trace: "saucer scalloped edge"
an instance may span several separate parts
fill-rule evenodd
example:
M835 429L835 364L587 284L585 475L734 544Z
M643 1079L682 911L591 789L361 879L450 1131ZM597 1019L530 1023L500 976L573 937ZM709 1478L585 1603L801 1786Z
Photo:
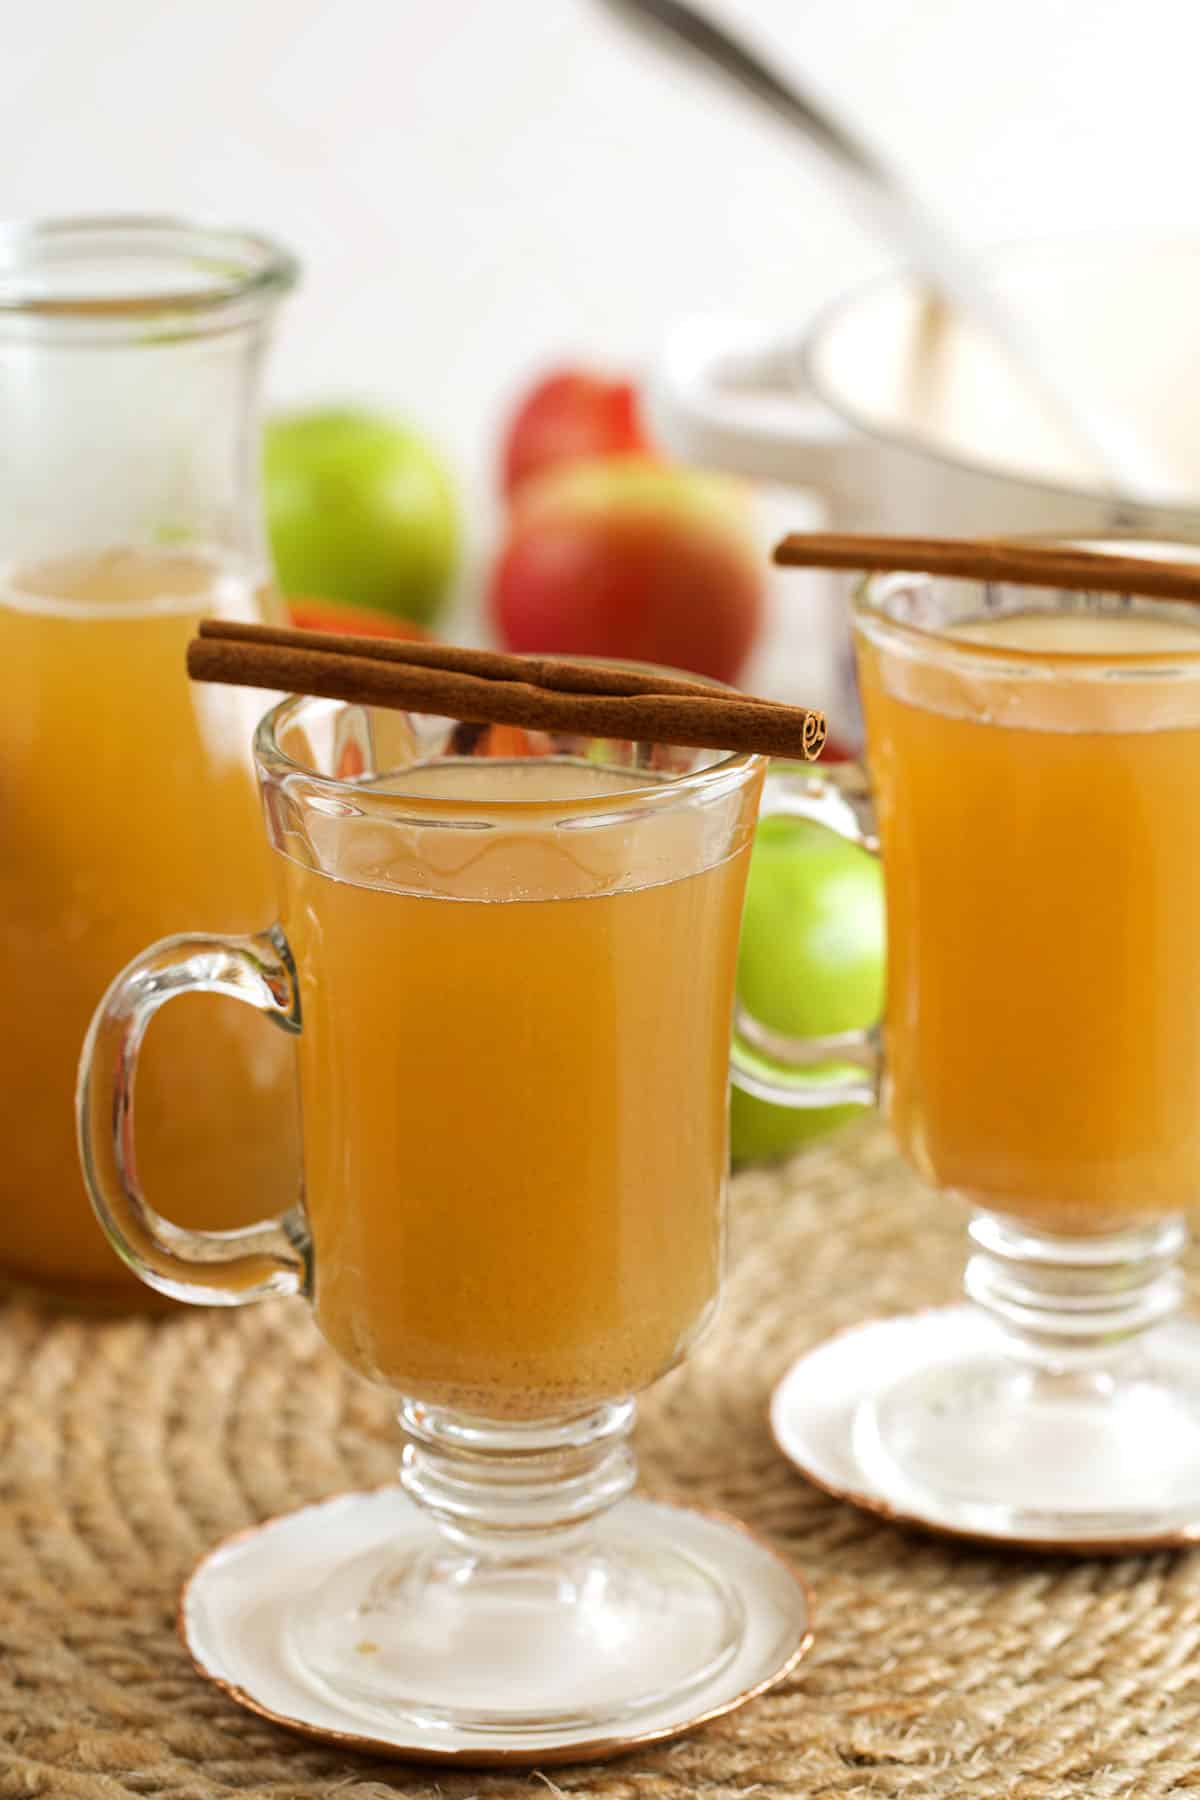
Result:
M262 1523L230 1537L203 1558L183 1588L179 1613L180 1634L197 1670L241 1706L300 1734L375 1756L471 1766L523 1766L598 1760L686 1732L738 1708L779 1681L795 1667L812 1643L811 1602L804 1582L782 1557L740 1523L724 1515L635 1497L623 1502L621 1511L651 1514L656 1526L668 1523L675 1542L714 1554L743 1605L747 1628L739 1652L704 1685L639 1717L622 1733L531 1729L467 1735L398 1714L394 1731L382 1731L304 1680L284 1651L284 1619L296 1593L297 1571L314 1588L339 1561L389 1542L429 1542L433 1529L420 1510L393 1486L375 1491L344 1494Z

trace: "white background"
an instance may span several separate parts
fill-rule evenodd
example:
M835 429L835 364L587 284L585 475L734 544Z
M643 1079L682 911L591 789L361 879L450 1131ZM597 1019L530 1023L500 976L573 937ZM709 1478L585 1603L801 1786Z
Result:
M472 491L488 480L496 420L521 381L551 359L579 355L637 367L652 354L671 322L692 311L730 311L791 325L888 258L845 213L823 170L772 123L747 114L700 78L672 70L594 0L42 0L0 0L1 181L8 215L107 209L180 209L260 225L294 246L306 263L305 285L285 314L268 382L273 399L367 397L402 411L440 438ZM711 5L856 119L965 238L980 243L1078 225L1200 227L1200 166L1196 132L1200 29L1191 0L710 0Z

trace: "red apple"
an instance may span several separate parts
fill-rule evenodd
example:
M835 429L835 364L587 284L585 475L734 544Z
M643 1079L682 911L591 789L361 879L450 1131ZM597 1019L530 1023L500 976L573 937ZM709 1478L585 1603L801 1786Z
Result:
M554 465L614 453L647 452L651 449L640 420L635 392L630 383L578 370L564 370L547 375L527 395L508 424L502 455L502 489L510 499L524 482Z
M755 538L749 491L733 479L665 465L644 457L626 456L575 462L545 474L521 489L489 587L491 620L502 643L515 651L582 654L671 665L731 683L736 681L755 640L762 618L765 566Z
M390 637L405 639L426 639L430 634L409 619L360 607L349 606L330 600L311 597L296 597L288 600L287 607L290 623L296 628L318 631L339 632L356 635Z

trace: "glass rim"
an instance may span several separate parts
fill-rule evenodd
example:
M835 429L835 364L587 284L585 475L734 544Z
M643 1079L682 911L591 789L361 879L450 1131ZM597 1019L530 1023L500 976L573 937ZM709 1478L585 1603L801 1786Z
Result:
M867 637L887 639L888 645L931 660L941 655L961 666L974 664L984 669L1049 675L1071 671L1087 674L1182 669L1192 673L1200 664L1200 602L1165 600L1155 596L1041 587L916 571L893 571L865 573L856 583L850 600L853 625ZM886 604L893 595L911 591L915 583L929 589L937 585L1029 594L1033 611L1066 613L1065 600L1082 613L1090 602L1100 602L1123 616L1133 615L1164 621L1185 621L1197 627L1197 649L1178 648L1125 652L1027 648L986 642L956 633L953 625L934 627L895 617ZM1200 578L1200 545L1195 540L1148 537L1143 533L1113 529L1100 534L1013 534L996 541L1017 544L1057 544L1098 551L1111 546L1159 545L1163 548L1193 552ZM1049 597L1058 603L1049 607L1043 603ZM1041 597L1042 604L1034 606L1034 597Z
M353 708L361 703L294 693L273 704L261 718L254 733L253 750L256 769L264 784L302 783L308 793L361 810L364 802L383 812L423 820L452 819L456 821L479 819L493 824L509 818L610 814L615 809L654 810L696 793L722 792L736 786L769 760L755 752L693 750L696 755L711 754L717 759L704 767L679 773L665 772L660 780L644 781L631 769L629 786L600 793L539 800L457 798L410 794L395 788L381 794L359 778L341 778L323 773L291 755L280 743L280 730L308 707ZM372 708L375 712L395 710L410 717L450 718L441 714L422 714L412 709ZM596 744L611 741L593 734L557 733L556 737L576 735L583 741ZM659 669L658 673L679 674L676 670Z
M300 265L294 254L265 234L218 220L166 214L110 214L53 216L26 220L0 220L0 332L18 327L51 335L140 336L159 322L168 321L176 336L224 323L288 292L299 279ZM66 277L108 257L119 267L120 260L140 255L173 272L175 280L155 285L131 275L127 283L68 281Z

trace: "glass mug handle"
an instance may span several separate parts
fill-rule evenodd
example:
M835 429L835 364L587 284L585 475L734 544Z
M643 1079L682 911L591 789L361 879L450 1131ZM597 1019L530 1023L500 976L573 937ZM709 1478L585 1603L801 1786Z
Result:
M300 1031L299 999L290 952L280 929L250 936L182 935L164 939L137 956L111 984L92 1020L82 1051L76 1094L76 1118L81 1164L92 1205L115 1251L146 1284L174 1298L200 1304L233 1305L306 1291L308 1283L308 1232L298 1205L280 1217L232 1230L187 1230L161 1217L149 1204L139 1186L134 1145L134 1089L139 1052L150 1020L163 1004L185 993L214 993L249 1004L291 1034Z
M882 1070L882 1055L877 1027L808 1038L796 1038L763 1025L738 1002L731 1048L731 1078L735 1086L759 1099L798 1110L852 1104L871 1106L877 1101ZM818 823L873 855L879 855L873 803L862 768L846 764L845 773L818 776L803 768L771 769L765 784L758 818L793 817ZM850 1065L841 1076L830 1076L829 1064Z

